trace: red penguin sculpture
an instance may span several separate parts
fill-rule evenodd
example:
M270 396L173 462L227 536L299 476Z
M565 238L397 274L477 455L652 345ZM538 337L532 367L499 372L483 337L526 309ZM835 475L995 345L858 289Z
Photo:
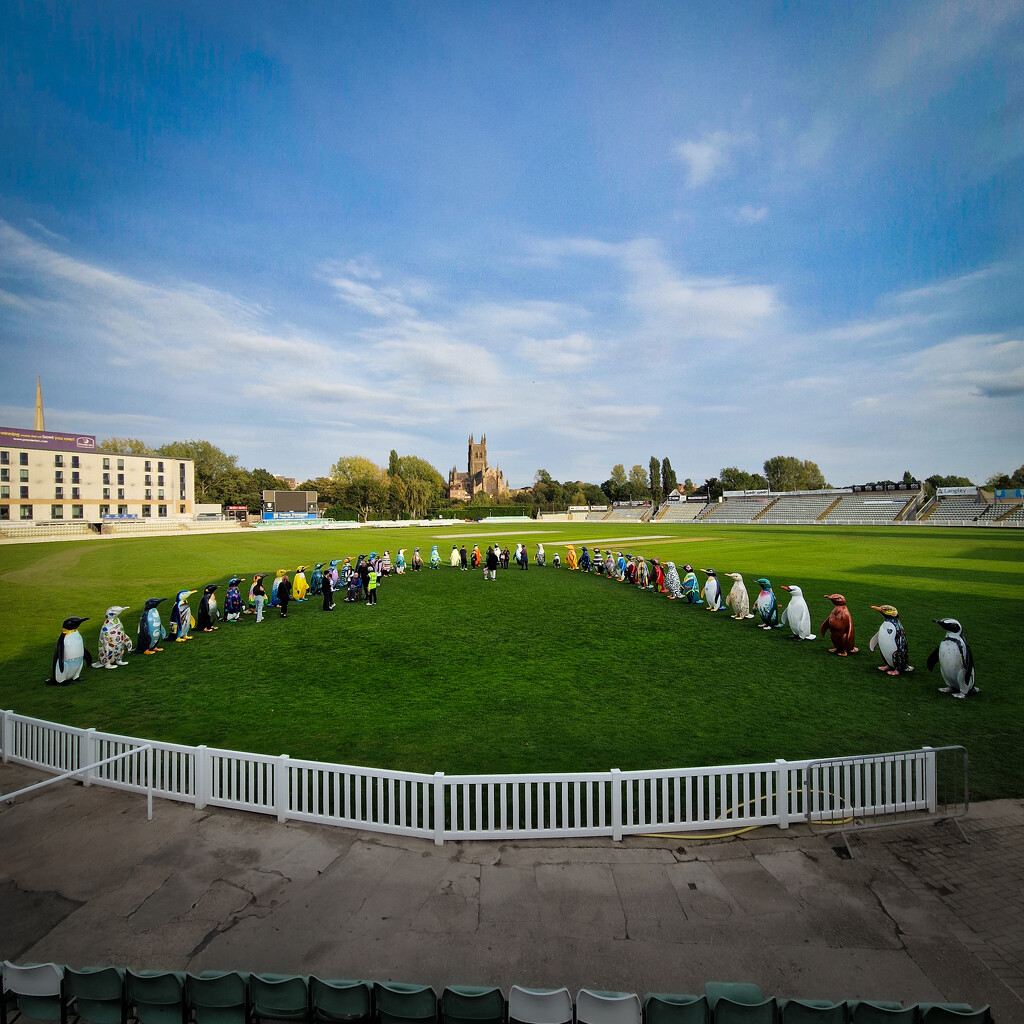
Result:
M847 607L845 596L838 594L824 595L834 606L827 620L823 622L819 630L819 635L824 635L827 629L830 633L833 646L829 651L842 657L858 652L855 642L855 633L851 615Z

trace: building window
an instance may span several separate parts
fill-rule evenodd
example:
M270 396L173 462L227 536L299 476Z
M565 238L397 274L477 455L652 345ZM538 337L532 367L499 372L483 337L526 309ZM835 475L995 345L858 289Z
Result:
M120 471L124 469L124 459L120 457L117 461L117 469Z
M179 474L180 492L179 497L183 500L186 496L186 489L185 466L183 462L179 467Z
M110 515L110 506L102 503L99 507L99 514L101 518Z
M145 490L145 499L147 500L151 500L152 496L152 494L151 489L147 488Z
M151 461L147 459L144 463L144 469L147 474L151 471Z
M118 516L127 516L128 512L128 508L127 505L118 505Z
M110 484L110 473L106 472L102 474L102 482L105 486Z
M63 487L55 487L55 492L54 497L58 499L63 499L64 495L63 494Z
M151 505L145 504L142 507L142 518L152 518Z
M55 483L63 483L63 471L59 470L56 470L54 475Z
M152 478L150 474L146 474L144 480L145 486L150 486L152 483Z
M84 519L84 506L80 504L74 504L72 507L72 519Z
M54 457L54 467L63 467L64 463L63 455L57 453Z
M110 488L104 487L102 490L102 496L105 500L110 498Z
M186 508L184 504L180 504L179 510L180 514L185 514Z
M118 500L124 500L125 496L124 488L118 488Z
M33 520L33 505L20 505L20 520Z
M29 479L29 471L26 469L21 469L19 472L19 476L20 482L27 483Z
M71 481L74 485L80 483L80 473L76 471L73 471Z
M0 451L0 465L9 465L9 451Z
M158 478L157 482L159 486L163 486L164 484L164 478L161 474Z
M20 498L25 499L29 498L29 488L26 486L20 486Z
M56 520L63 519L63 506L54 504L55 505L51 505L51 514L50 516L51 520Z
M125 481L124 474L122 473L118 473L117 480L118 485L124 485Z
M110 459L107 457L103 457L102 467L105 471L110 469Z
M71 458L71 465L73 469L80 468L80 457L74 454Z
M10 470L7 468L2 468L0 471L0 480L5 481L10 481Z
M24 466L28 465L28 452L19 452L19 465ZM28 517L31 518L31 516Z
M71 495L73 499L80 498L80 488L73 486Z
M159 504L158 507L158 517L165 518L167 517L167 508L166 504Z
M158 473L163 473L164 471L164 463L161 461L157 463L157 469Z
M10 485L0 485L0 498L6 499L10 497Z
M164 499L165 496L163 488L159 488L158 491L158 499Z
M10 517L10 507L5 505L0 507L0 520L4 521L8 521Z

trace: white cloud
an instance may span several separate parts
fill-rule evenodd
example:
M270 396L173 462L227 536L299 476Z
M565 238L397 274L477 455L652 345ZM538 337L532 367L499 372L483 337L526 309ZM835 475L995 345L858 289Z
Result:
M735 137L724 131L716 131L707 134L700 140L687 140L677 143L673 151L675 156L686 166L687 172L686 186L690 189L694 189L706 184L727 165L729 153L736 143Z
M748 204L738 208L736 216L739 221L749 224L755 224L763 222L768 216L768 207L755 207Z
M562 338L528 339L522 342L518 349L519 354L545 372L571 372L584 370L590 362L594 351L594 343L589 337L579 332Z

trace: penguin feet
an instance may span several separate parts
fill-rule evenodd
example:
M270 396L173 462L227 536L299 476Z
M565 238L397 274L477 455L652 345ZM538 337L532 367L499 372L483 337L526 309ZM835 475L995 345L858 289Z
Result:
M61 685L57 680L53 679L49 679L45 681L45 685L50 686L56 686Z
M109 663L103 667L109 670L114 670L117 668L117 664L113 663ZM96 667L95 665L92 667ZM123 664L125 663L120 663Z
M955 688L950 686L946 686L948 687L939 688L937 692L947 694L952 694L956 692Z
M887 672L890 674L894 674L890 670L888 665L883 664L876 667L881 672Z
M127 666L128 662L121 660L120 660L116 662L116 665L122 667Z

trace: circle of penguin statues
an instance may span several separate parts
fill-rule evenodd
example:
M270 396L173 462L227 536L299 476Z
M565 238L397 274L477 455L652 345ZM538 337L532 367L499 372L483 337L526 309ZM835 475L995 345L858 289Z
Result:
M844 658L858 653L852 616L842 593L823 595L833 606L815 634L809 608L800 585L782 584L790 599L783 610L769 578L758 577L759 592L752 607L742 574L725 573L733 581L727 597L713 567L700 570L706 578L702 588L692 565L683 565L681 574L674 562L619 552L566 545L565 563L567 570L601 576L715 612L728 611L733 620L755 619L757 627L767 632L789 628L792 641L809 642L828 633L831 643L828 652ZM93 661L79 628L89 617L66 617L54 649L48 685L68 685L78 680L86 666L111 670L127 666L126 654L153 655L163 651L161 641L188 642L199 632L217 631L221 614L216 595L220 584L205 585L197 619L192 614L189 599L198 590L182 589L173 599L167 632L158 607L166 598L149 598L144 604L134 644L119 618L129 607L114 605L108 608L100 629L97 661ZM424 563L418 547L408 560L403 547L393 562L389 551L348 558L315 563L309 582L304 574L308 566L300 564L289 579L288 570L278 570L268 593L263 584L269 573L254 574L246 603L241 594L245 577L231 576L224 603L224 622L239 624L243 615L254 614L256 623L262 621L265 602L285 619L289 602L306 603L311 595L323 598L323 611L335 610L334 593L345 593L344 603L364 602L375 608L382 579L420 570ZM958 620L947 617L932 620L946 634L926 659L929 672L938 667L944 684L938 692L961 699L978 694L973 656ZM883 618L868 647L883 657L878 670L894 678L912 673L906 632L893 605L871 605ZM454 544L447 564L462 571L484 567L484 579L488 579L488 555L496 566L510 567L509 548L491 544L485 557L475 543L471 554ZM518 543L514 560L520 570L529 566L528 546ZM542 568L548 564L543 545L538 543L534 561ZM430 569L443 566L436 544L429 557ZM550 563L560 569L562 561L556 550Z

